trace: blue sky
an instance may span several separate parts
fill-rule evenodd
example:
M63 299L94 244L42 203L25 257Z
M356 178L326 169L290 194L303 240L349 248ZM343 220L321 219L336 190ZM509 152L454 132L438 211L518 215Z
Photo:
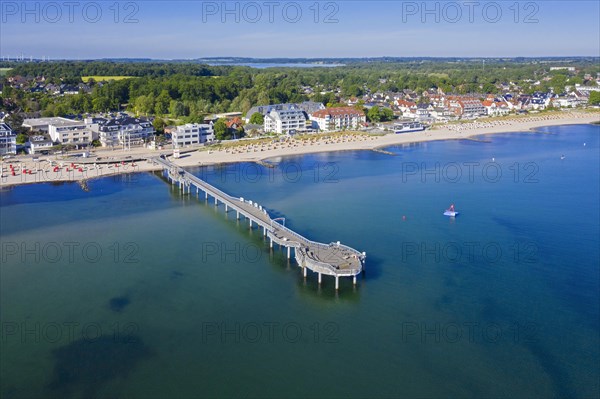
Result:
M269 0L249 2L197 1L62 1L1 1L0 6L0 56L5 57L23 54L27 57L73 58L134 57L171 59L219 56L262 57L322 57L447 56L472 57L555 56L600 55L600 1L474 1L468 2L426 1L289 1Z

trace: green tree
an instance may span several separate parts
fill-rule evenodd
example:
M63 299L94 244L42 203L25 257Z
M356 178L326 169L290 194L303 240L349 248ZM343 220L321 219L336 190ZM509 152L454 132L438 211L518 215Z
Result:
M591 105L600 105L600 91L590 91L590 94L588 102Z
M157 133L161 134L164 133L164 129L166 125L166 122L161 118L157 118L159 117L155 118L153 122L153 126Z
M490 83L485 83L482 88L483 92L486 93L494 93L497 91L496 86Z
M557 74L550 80L549 84L553 89L555 94L556 93L564 93L565 91L566 79L567 79L565 75L561 74Z
M19 144L23 144L28 140L28 136L24 134L20 133L22 134L18 134L16 138L16 143Z
M63 104L60 103L56 105L54 109L54 116L64 116L68 113L67 110L66 106Z
M231 138L231 136L228 131L228 129L226 125L225 120L221 118L222 119L218 119L215 123L213 127L216 139L219 140L226 140Z
M154 109L154 101L152 96L147 96L143 95L136 98L134 105L136 113L140 114L149 115L153 113Z
M97 112L106 112L110 110L110 101L107 97L101 96L102 97L97 97L92 100L92 106L94 111Z
M187 114L187 110L185 105L182 101L171 100L170 103L169 109L169 113L174 117L179 117L188 115Z
M392 110L389 108L382 108L380 113L381 119L381 121L390 121L394 118L394 114Z
M250 118L250 122L251 124L255 124L262 125L264 122L264 117L261 113L257 112L256 112L252 114Z
M380 122L381 120L381 112L379 107L378 106L374 106L369 109L369 110L367 114L369 121L374 122Z
M171 102L171 98L168 91L163 89L157 98L154 104L154 110L156 114L160 115L164 115L168 113Z

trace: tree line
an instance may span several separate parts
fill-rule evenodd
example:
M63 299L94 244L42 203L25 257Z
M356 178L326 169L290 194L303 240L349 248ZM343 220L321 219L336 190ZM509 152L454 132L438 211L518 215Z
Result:
M499 60L483 64L472 60L408 60L395 62L354 62L342 67L328 68L278 68L256 69L240 66L211 66L195 63L86 61L65 61L30 63L1 63L13 68L7 76L44 77L46 82L80 84L83 76L126 76L131 78L119 80L87 82L91 91L72 95L57 96L49 93L14 89L7 84L6 77L0 78L4 86L0 101L0 109L51 116L114 111L125 109L138 115L155 116L175 119L182 122L200 122L207 114L234 111L247 112L252 106L310 100L321 102L329 106L338 105L342 99L377 92L398 92L407 89L420 93L431 88L440 88L446 93L471 94L499 93L497 84L510 82L518 84L524 92L547 91L552 88L559 93L568 85L592 83L584 81L587 73L595 77L600 70L597 63L584 60L575 65L579 72L575 74L564 70L550 71L551 63L531 61ZM387 111L375 110L367 114L371 120L387 120Z

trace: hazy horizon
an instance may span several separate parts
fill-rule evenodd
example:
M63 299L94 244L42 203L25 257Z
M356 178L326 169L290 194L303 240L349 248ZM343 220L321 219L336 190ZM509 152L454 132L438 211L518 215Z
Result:
M212 2L191 0L170 2L150 1L96 2L27 2L5 1L1 3L0 58L11 57L65 59L142 58L173 60L218 57L288 58L473 57L490 58L599 56L600 52L599 22L600 4L594 1L559 2L555 1L408 2L376 1L365 3L355 1L303 2L284 1L262 2Z

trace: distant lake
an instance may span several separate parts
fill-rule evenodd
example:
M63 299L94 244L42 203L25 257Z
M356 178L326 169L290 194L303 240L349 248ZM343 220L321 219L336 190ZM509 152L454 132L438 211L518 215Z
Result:
M207 62L208 65L213 66L246 66L259 69L274 68L284 67L295 68L303 68L326 67L336 67L345 66L345 64L326 64L304 63L247 63L225 62Z

